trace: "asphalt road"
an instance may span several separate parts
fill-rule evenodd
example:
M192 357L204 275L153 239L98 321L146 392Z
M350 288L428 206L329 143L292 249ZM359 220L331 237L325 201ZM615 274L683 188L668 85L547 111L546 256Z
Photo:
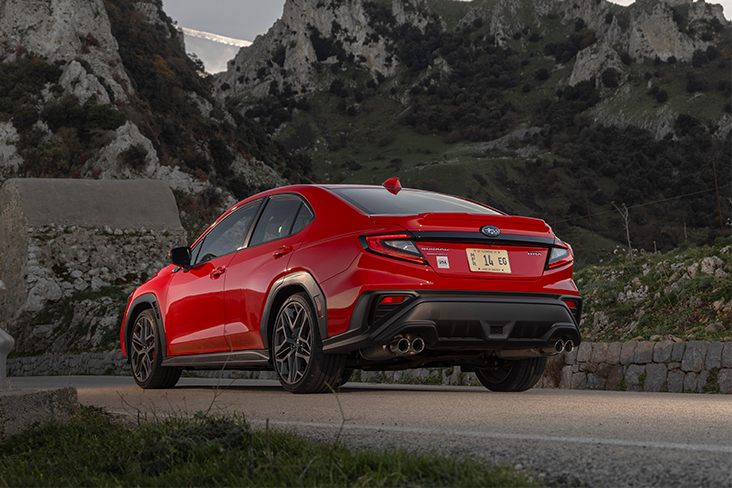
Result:
M317 441L334 441L338 438L352 445L380 449L392 447L414 450L435 450L473 456L492 463L516 465L551 483L597 487L732 487L732 395L718 395L552 390L532 390L518 394L496 393L474 387L348 384L338 394L294 395L280 389L277 382L255 380L213 380L184 377L173 390L146 391L138 388L130 377L69 377L9 378L20 388L46 388L72 385L78 389L80 403L101 406L113 412L141 415L191 414L200 410L243 413L255 426L261 426L268 420L271 426L293 430Z

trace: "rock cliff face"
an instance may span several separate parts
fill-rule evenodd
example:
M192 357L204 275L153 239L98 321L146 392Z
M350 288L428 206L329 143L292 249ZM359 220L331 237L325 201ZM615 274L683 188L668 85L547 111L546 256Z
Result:
M130 96L134 96L134 90L125 70L118 52L118 43L112 35L109 20L102 0L1 0L0 5L0 56L5 63L14 60L18 48L45 56L51 61L62 61L66 63L61 83L67 94L81 95L82 104L94 93L105 103L116 102L128 103ZM113 92L109 95L99 81L101 76ZM90 73L79 63L77 58L92 68Z
M503 44L524 27L540 28L549 14L560 14L567 23L580 19L597 34L598 43L579 52L568 84L572 85L597 76L603 69L620 66L620 52L628 52L633 59L651 58L665 61L672 56L679 61L690 61L695 50L707 48L710 44L683 31L674 19L678 9L686 11L685 22L689 25L713 19L725 23L722 6L689 0L639 1L624 8L603 0L580 0L576 1L542 0L535 2L520 0L475 0L460 24L466 26L478 19L488 25L498 44ZM319 76L322 71L317 61L331 64L337 60L337 55L324 57L315 50L319 40L326 40L342 47L345 56L353 55L363 67L386 76L393 75L399 62L391 55L390 42L374 29L363 0L344 0L325 2L321 0L287 0L282 16L265 35L257 37L252 45L241 49L226 71L216 77L221 97L247 92L258 97L268 95L273 81L280 88L286 84L301 93L324 88L328 77ZM423 0L393 0L391 10L398 25L409 23L423 28L429 21L430 9Z
M730 23L724 18L722 6L691 0L640 0L626 7L603 0L473 0L458 24L458 29L470 29L473 25L487 26L487 34L493 37L496 45L507 46L518 38L524 49L529 47L529 32L550 36L560 21L568 31L592 31L592 38L569 61L557 62L557 71L568 64L572 69L560 84L574 86L581 82L594 79L597 87L602 88L601 73L610 68L620 73L620 85L629 80L627 64L659 59L663 62L691 62L695 52L704 51L714 45L714 35L709 35ZM286 0L282 18L264 35L258 37L250 47L242 48L224 73L216 76L217 95L223 99L234 96L261 97L279 93L286 86L290 94L326 90L333 79L346 69L338 60L351 59L358 67L368 69L372 76L381 75L388 77L398 72L401 63L394 47L404 40L393 37L397 27L407 24L423 28L437 17L434 12L436 2L393 0L390 7L391 19L386 30L377 20L387 3L364 0ZM630 123L649 128L661 137L668 133L672 120L679 114L659 106L656 113L628 119L622 125ZM446 76L450 71L438 48L426 72L442 71ZM403 89L392 95L405 105L409 105L410 95ZM350 81L346 77L341 77L347 87ZM384 34L391 28L391 36Z
M282 16L265 35L258 36L251 46L242 48L224 73L217 75L218 95L225 97L233 93L250 92L257 97L269 94L271 84L275 81L280 88L287 84L294 90L303 93L326 87L330 80L320 64L330 65L347 57L373 74L389 76L395 73L397 63L390 54L390 42L376 30L367 11L372 2L361 0L287 0ZM398 25L408 23L422 28L427 24L429 11L424 0L392 0L392 12Z
M714 19L722 23L726 23L721 5L708 4L703 1L639 1L619 10L617 6L605 1L583 0L575 2L561 2L562 10L565 20L580 18L595 32L598 40L596 44L579 52L569 81L570 85L589 79L609 67L619 67L619 55L624 52L628 53L633 60L657 59L665 62L672 57L681 62L691 62L693 54L696 50L705 50L712 44L692 34L696 25ZM679 11L686 11L686 30L680 24Z
M140 100L120 54L118 40L114 37L110 18L103 0L0 0L0 63L12 63L25 53L44 57L48 63L60 63L61 74L56 86L46 86L35 102L39 114L46 106L73 96L81 106L88 102L113 107L113 111L123 111L129 114L137 110L146 110L147 100ZM88 158L84 167L78 170L81 176L89 178L120 179L145 177L165 181L172 189L197 194L212 185L181 170L174 164L162 162L148 128L146 137L134 122L130 121L104 137ZM6 179L16 175L24 160L15 148L20 137L12 122L0 122L0 184ZM159 1L144 0L127 4L111 2L111 8L126 8L133 11L136 21L150 25L170 40L172 26L162 10ZM287 182L270 167L265 167L253 157L238 156L241 167L246 167L244 180L252 188L283 185ZM192 107L204 118L217 123L226 117L219 107L215 107L192 91L188 97ZM141 150L141 162L132 166L120 163L120 156L127 150ZM39 121L35 126L48 142L55 136L45 123ZM204 159L211 160L206 141L199 141L198 145ZM182 42L183 36L181 32L177 37ZM223 203L233 203L231 197Z

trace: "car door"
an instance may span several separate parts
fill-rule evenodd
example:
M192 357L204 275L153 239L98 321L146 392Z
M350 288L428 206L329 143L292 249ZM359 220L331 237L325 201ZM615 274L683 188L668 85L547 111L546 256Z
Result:
M237 252L228 267L229 271L226 277L225 290L226 339L232 350L255 349L263 349L262 339L259 332L262 312L266 298L272 284L286 272L291 253L301 245L307 233L307 228L314 218L311 207L301 198L293 194L275 195L268 200L247 247Z
M179 268L171 280L168 289L168 307L165 312L166 336L169 355L221 352L229 349L224 337L225 316L224 311L224 286L225 278L229 271L228 266L236 251L242 247L251 229L252 224L262 200L258 200L235 210L209 230L192 251L192 267L188 270Z

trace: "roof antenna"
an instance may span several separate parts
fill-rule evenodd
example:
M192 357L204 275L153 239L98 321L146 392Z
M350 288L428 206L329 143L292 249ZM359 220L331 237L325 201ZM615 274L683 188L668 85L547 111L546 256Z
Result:
M398 194L402 187L398 177L393 177L386 180L382 185L391 193L395 195Z

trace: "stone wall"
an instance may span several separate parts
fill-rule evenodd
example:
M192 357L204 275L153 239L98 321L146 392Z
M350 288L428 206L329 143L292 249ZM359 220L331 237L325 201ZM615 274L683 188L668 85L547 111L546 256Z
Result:
M170 248L186 244L186 235L180 223L176 204L170 188L162 182L150 180L111 181L36 179L11 179L0 187L0 276L9 290L0 296L0 327L12 335L16 341L15 352L27 354L59 353L113 348L118 339L121 316L129 293L168 264L166 253Z
M551 358L548 364L542 386L578 389L599 389L655 392L664 391L677 393L684 392L706 392L717 391L732 394L732 342L711 342L703 341L675 342L671 341L645 342L630 341L623 343L582 343L579 348L571 353Z
M550 358L543 378L536 388L588 389L663 392L732 393L732 343L698 341L684 342L631 342L622 343L582 343L577 350ZM10 359L8 363L8 376L55 375L130 375L130 367L120 352L107 353L87 353L76 355L39 356ZM474 373L462 373L459 368L438 368L399 371L377 372L356 371L352 382L428 384L439 385L480 385ZM223 378L277 379L273 371L224 371ZM221 371L199 371L190 374L202 377L221 377Z

